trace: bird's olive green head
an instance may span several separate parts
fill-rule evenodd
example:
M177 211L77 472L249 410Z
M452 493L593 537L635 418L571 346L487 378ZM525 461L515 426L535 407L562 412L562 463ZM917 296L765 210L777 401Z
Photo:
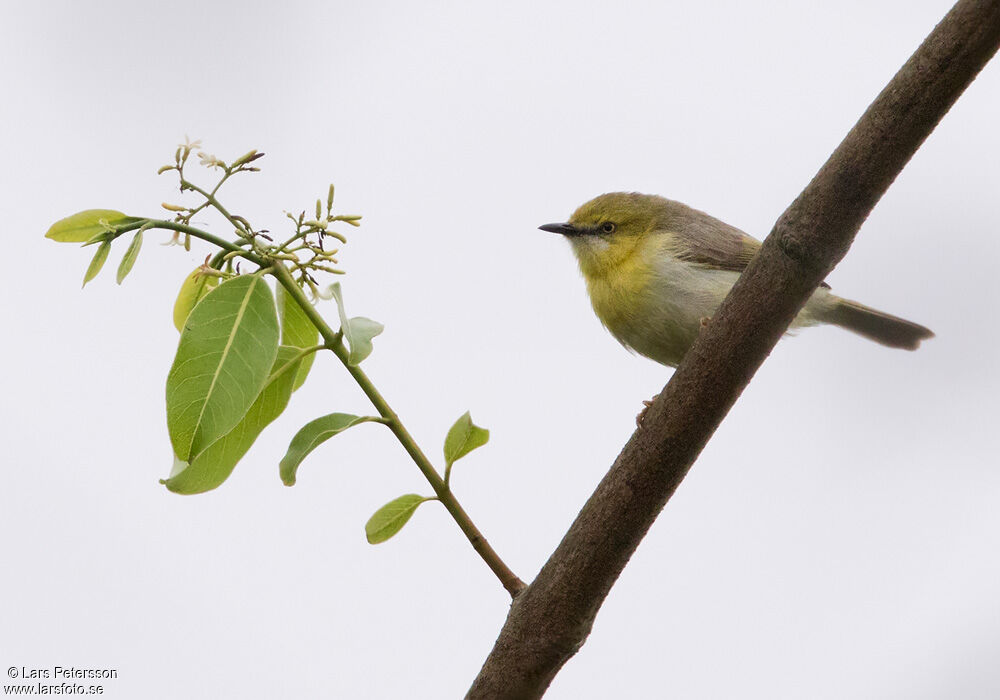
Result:
M539 229L562 234L570 241L585 276L596 276L605 274L633 256L647 237L654 232L665 228L670 212L670 201L655 195L616 192L600 195L579 207L566 223L542 225Z

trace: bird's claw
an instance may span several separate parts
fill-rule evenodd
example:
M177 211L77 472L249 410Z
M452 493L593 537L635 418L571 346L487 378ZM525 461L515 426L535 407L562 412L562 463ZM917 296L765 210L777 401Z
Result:
M636 417L636 423L637 429L642 427L642 423L649 408L656 399L658 395L654 395L650 400L642 400L643 407L639 413Z

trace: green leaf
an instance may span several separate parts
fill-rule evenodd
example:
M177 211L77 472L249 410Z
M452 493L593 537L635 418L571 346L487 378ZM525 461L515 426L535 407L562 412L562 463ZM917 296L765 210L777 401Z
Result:
M117 282L119 286L131 270L135 263L143 241L143 230L141 229L136 232L122 259L117 272Z
M373 352L372 339L383 332L385 325L364 317L354 317L349 319L344 327L344 334L347 339L350 350L348 360L349 365L358 365Z
M166 393L168 430L176 456L186 462L234 428L244 416L264 387L277 354L278 342L278 325L273 296L261 275L244 275L223 283L209 293L194 309L184 325L175 359L167 379Z
M104 241L98 248L88 267L83 280L83 286L96 277L101 270L108 256L111 246L110 241Z
M85 243L100 233L106 232L109 227L113 228L130 224L143 220L142 218L128 216L121 212L113 210L97 209L83 211L58 221L49 228L44 237L60 242L72 242Z
M106 230L103 230L96 234L91 238L84 242L81 247L87 247L105 242L110 242L114 240L113 234Z
M355 415L342 413L332 413L309 422L299 430L290 442L288 449L279 466L279 473L283 483L288 486L295 485L297 469L304 458L325 441L351 427L360 423L377 420L371 417L360 417Z
M276 298L281 329L281 341L283 345L305 348L316 346L319 340L319 332L300 305L288 294L284 287L279 284L276 288ZM316 354L309 354L300 365L293 390L298 388L304 383Z
M416 494L407 494L388 503L375 512L365 525L366 538L370 544L378 544L391 538L406 524L420 504L429 499Z
M266 385L245 415L233 429L191 459L190 463L182 462L180 471L176 470L163 482L170 491L181 494L197 494L216 488L227 479L239 461L247 452L263 429L281 414L289 402L301 358L299 348L280 346Z
M202 274L200 266L186 277L181 287L173 309L173 318L174 324L178 331L183 331L184 324L193 309L199 301L218 285L220 278L210 275Z
M473 450L486 444L489 438L489 430L476 426L472 421L470 412L465 412L449 430L444 443L444 453L446 464L450 467L453 463Z
M362 317L347 318L339 282L331 285L330 292L336 301L341 322L341 330L348 344L349 350L348 364L357 365L370 355L373 349L372 339L383 332L384 326L378 322Z

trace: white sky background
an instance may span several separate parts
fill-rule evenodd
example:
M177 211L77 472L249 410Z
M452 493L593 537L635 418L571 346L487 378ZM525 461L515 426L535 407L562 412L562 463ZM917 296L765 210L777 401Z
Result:
M842 3L371 3L5 2L0 38L7 292L0 306L6 343L0 420L5 466L0 502L3 561L0 666L119 668L105 695L112 698L460 698L476 674L504 619L508 597L440 506L426 503L397 538L375 548L365 543L362 526L373 510L402 493L430 491L398 445L376 425L358 427L323 446L304 463L294 489L281 486L276 466L297 427L328 411L367 412L367 403L332 357L320 358L309 381L222 488L206 495L179 498L156 483L171 467L162 394L177 338L170 316L177 286L210 249L161 248L150 234L136 266L120 289L113 282L122 242L98 280L79 290L90 252L41 238L54 219L94 206L158 216L160 201L179 201L171 176L154 175L186 133L225 160L259 147L265 172L228 185L224 201L259 225L284 232L282 210L308 208L335 181L340 212L365 215L343 255L347 309L387 324L365 368L434 460L448 427L465 409L492 432L491 443L455 466L455 491L496 549L523 579L534 576L631 433L640 402L660 390L671 371L625 352L595 320L568 245L536 226L566 219L578 204L604 191L638 190L677 198L762 237L951 3L872 0ZM841 294L928 325L939 335L914 354L891 351L835 329L810 329L778 346L684 482L615 586L585 647L552 683L550 698L994 698L1000 696L1000 471L997 467L997 206L1000 178L1000 65L992 64L972 85L879 204L830 282Z

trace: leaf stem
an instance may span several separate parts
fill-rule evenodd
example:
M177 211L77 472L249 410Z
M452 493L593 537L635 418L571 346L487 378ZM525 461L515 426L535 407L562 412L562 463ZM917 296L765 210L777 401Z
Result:
M469 540L475 550L498 578L512 598L517 596L526 586L507 566L481 533L396 414L360 367L348 364L348 352L342 341L342 333L331 328L305 296L287 268L279 263L273 266L271 273L302 309L316 327L328 348L336 355L371 402L382 418L430 484L436 495L436 499L441 502Z
M269 378L269 382L273 381L286 372L293 366L309 355L321 350L326 349L326 345L317 345L311 347L303 348L299 350L294 357L287 362L275 373Z

